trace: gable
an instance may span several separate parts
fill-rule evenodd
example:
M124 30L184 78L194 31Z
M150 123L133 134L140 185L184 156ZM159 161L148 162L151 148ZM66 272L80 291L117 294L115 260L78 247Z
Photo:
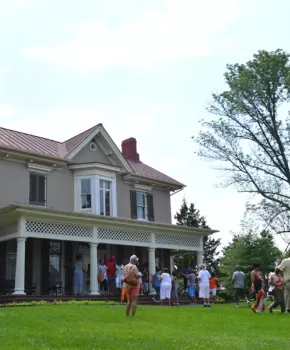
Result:
M72 160L72 162L76 164L95 163L99 163L109 165L113 165L109 158L108 157L104 152L96 141L97 140L91 140L82 150L81 149ZM91 149L91 145L96 145L96 149L94 150Z
M77 144L66 157L66 159L74 162L77 160L78 162L85 163L84 159L91 159L90 151L90 146L91 142L95 142L102 153L94 156L97 157L102 157L106 164L117 166L119 166L124 173L128 173L133 172L128 162L123 156L121 152L109 135L102 125L101 123L94 128L87 130L86 134L83 133L80 141L77 142ZM79 153L84 152L81 154ZM82 160L81 155L83 158Z

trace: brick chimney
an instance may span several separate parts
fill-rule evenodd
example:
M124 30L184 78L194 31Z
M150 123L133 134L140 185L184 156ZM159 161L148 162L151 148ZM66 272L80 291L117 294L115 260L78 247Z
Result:
M133 160L138 162L140 161L139 156L139 155L137 152L137 143L136 139L132 137L123 141L122 142L122 152L123 156L127 159Z

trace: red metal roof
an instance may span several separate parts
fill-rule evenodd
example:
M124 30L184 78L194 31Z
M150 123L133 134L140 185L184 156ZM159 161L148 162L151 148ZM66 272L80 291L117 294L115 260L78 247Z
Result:
M181 183L168 176L161 172L147 165L142 162L135 162L137 161L127 159L128 162L136 175L138 175L142 177L145 177L159 181L177 185L182 187L185 186Z
M38 154L43 156L54 157L64 159L80 145L92 132L98 128L100 124L95 126L63 142L53 140L13 130L2 128L0 128L0 147L13 150L23 151L29 153ZM155 169L143 163L127 159L127 161L136 175L154 180L176 185L182 187L185 185L177 181Z

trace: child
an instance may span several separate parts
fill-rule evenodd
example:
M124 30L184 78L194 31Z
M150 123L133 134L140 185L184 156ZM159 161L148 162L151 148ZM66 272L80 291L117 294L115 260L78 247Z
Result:
M213 297L215 303L215 300L217 292L217 286L218 280L215 273L212 273L212 276L210 280L210 291Z
M196 287L196 276L192 270L187 276L188 284L187 283L188 289L188 295L191 302L190 305L195 305L196 303L195 293Z
M177 279L176 272L172 272L172 287L171 296L173 300L173 306L179 306L178 289L178 281Z
M128 294L127 291L126 284L123 280L122 282L121 297L121 304L123 304L126 298L126 302L130 301L129 300Z

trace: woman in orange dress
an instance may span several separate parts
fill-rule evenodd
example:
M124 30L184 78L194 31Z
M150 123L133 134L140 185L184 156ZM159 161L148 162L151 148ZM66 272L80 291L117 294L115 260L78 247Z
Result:
M130 314L131 309L132 311L132 316L135 316L137 305L140 288L140 284L139 280L142 275L139 271L137 267L138 261L139 260L136 255L132 255L130 258L130 262L124 268L124 281L126 284L127 293L128 297L128 301L126 309L126 315L129 316ZM130 279L130 284L129 282Z

